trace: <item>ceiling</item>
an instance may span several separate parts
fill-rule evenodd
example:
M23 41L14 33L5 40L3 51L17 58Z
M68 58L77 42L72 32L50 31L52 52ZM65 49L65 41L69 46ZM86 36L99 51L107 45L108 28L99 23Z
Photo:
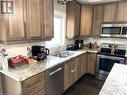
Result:
M112 2L121 1L126 1L124 0L77 0L79 3L84 4L91 4L104 3Z

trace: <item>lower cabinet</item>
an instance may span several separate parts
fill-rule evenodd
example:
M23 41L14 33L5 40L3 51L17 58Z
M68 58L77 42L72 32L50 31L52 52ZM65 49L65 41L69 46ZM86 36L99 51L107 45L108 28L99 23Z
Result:
M23 95L45 95L45 87L46 89L45 82L45 73L42 73L38 74L32 77L27 79L22 82L22 89Z
M84 76L82 75L86 74L87 68L87 53L83 54L81 57L81 61L80 59L81 63L81 69L80 67L81 72L81 76Z
M3 92L8 95L46 95L46 73L44 72L42 72L29 78L23 81L19 82L3 74L2 73L2 78ZM78 56L62 64L64 64L64 91L66 90L72 85L80 78L85 74L87 73L92 74L94 75L95 73L96 56L96 54L94 53L85 53L83 54Z
M68 89L72 84L73 78L73 73L72 75L73 69L72 71L73 67L73 62L75 61L72 60L70 60L64 64L64 90Z
M87 53L87 73L94 75L95 75L95 71L96 63L96 53Z
M46 89L45 84L45 72L41 72L43 73L38 74L27 79L21 82L15 81L17 80L11 79L12 78L5 76L7 75L2 74L2 79L3 89L3 93L4 93L8 95L45 95L46 90L45 87Z
M83 54L75 58L70 60L64 64L64 90L66 90L73 84L83 75L86 73L86 54Z

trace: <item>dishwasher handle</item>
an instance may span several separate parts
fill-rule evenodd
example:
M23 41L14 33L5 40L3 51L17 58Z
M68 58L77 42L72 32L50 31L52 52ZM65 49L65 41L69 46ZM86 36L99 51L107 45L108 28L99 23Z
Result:
M50 73L49 76L50 76L60 71L61 69L62 71L62 68L58 68L58 69Z

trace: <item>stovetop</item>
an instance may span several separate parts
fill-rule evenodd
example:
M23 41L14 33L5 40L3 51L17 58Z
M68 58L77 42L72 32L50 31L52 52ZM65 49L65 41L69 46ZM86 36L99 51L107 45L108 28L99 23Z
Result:
M97 54L105 55L110 56L123 57L125 57L126 52L127 51L122 49L118 49L113 53L115 54L111 54L111 49L109 48L101 48L101 49Z

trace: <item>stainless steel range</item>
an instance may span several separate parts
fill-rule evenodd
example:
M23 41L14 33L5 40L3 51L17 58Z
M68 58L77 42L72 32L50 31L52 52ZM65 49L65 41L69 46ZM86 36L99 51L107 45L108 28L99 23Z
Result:
M119 49L115 49L114 52L115 53L112 53L112 49L110 48L101 48L101 50L97 53L97 57L96 72L96 78L101 80L105 80L107 77L112 68L115 63L122 64L126 63L125 62L125 56L126 50Z

